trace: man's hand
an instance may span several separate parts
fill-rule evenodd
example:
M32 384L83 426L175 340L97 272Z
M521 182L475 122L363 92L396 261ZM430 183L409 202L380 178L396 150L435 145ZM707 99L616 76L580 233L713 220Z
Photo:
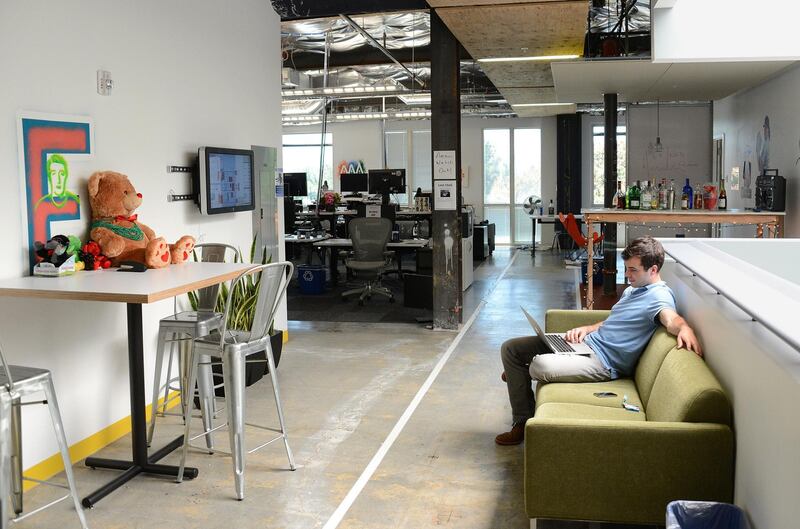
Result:
M677 335L676 334L678 348L685 348L694 352L699 356L702 357L703 355L700 344L693 331L689 325L684 323L680 328Z
M596 325L584 326L580 327L571 329L565 333L565 338L567 342L574 343L582 343L587 334L593 332L599 328L601 324L594 324Z
M666 328L669 333L677 337L677 348L685 348L692 351L702 358L703 354L699 341L693 330L683 318L671 309L665 308L660 311L658 316L660 321Z

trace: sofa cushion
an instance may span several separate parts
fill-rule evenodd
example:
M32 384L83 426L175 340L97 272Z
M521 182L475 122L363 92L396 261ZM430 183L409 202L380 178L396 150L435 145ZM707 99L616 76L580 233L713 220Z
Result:
M541 383L537 385L536 398L537 411L541 405L548 403L567 403L586 404L616 408L621 408L623 396L627 394L629 403L638 406L644 410L641 400L636 387L632 379L618 379L604 382L564 383L551 383L545 384ZM615 393L616 397L598 397L593 394L600 392L610 392Z
M646 421L645 411L637 412L629 411L621 407L615 408L604 406L597 406L588 404L568 403L553 403L544 404L537 408L534 420L548 419L571 420L577 419L582 420L607 420L630 421Z
M731 425L731 406L719 383L703 360L694 353L686 349L675 349L670 351L657 374L646 408L649 421L712 423Z
M647 345L642 354L635 370L634 377L639 394L645 406L647 406L654 382L665 357L677 344L676 338L668 333L664 327L659 327L654 334Z

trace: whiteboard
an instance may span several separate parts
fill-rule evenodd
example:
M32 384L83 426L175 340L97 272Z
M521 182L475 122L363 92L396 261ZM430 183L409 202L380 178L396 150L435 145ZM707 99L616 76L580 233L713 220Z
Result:
M710 104L683 106L674 106L662 104L659 110L660 118L657 125L657 110L655 105L629 107L627 140L628 144L628 182L656 178L659 182L662 178L675 179L676 187L681 188L687 176L693 185L711 182L712 170L712 120ZM655 148L657 129L660 135L663 148L662 152L656 152Z

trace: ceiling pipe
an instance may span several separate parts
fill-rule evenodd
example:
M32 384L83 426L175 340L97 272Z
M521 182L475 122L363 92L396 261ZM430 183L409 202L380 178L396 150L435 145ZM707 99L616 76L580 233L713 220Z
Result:
M422 87L424 87L424 83L418 79L416 77L407 67L395 59L391 53L365 30L361 27L347 15L341 14L340 18L346 22L350 26L364 37L368 42L378 49L395 64L407 72L412 79Z

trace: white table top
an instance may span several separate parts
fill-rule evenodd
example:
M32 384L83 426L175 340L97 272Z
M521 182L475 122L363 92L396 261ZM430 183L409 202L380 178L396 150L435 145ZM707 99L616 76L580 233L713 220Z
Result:
M531 218L536 220L540 222L545 221L558 221L559 219L558 215L530 215ZM583 218L583 214L574 214L574 218L579 220Z
M429 210L425 211L421 211L411 210L405 209L407 210L402 210L396 211L395 216L431 216L432 212Z
M389 242L387 245L388 248L421 248L426 247L429 243L429 239L408 239L397 242ZM316 246L325 247L352 247L352 239L337 238L335 239L331 238L316 244Z
M0 296L135 303L150 303L223 282L234 278L253 265L244 263L210 263L188 262L180 265L172 265L162 269L150 269L142 273L130 272L117 272L116 268L94 271L81 271L71 275L59 277L49 277L29 276L0 280Z
M319 210L319 216L324 216L347 215L356 215L358 211L354 210L343 210L331 211ZM303 212L297 212L295 217L312 217L317 216L317 211L305 211Z
M299 243L297 244L306 243L317 243L329 239L331 236L328 234L324 234L326 235L311 237L299 238L295 235L285 235L285 242L290 243Z

